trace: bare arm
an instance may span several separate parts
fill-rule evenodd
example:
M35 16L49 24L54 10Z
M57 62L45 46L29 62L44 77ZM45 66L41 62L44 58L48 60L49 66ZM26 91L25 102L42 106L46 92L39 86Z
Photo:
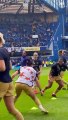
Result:
M10 71L12 68L12 62L10 60Z
M68 82L64 81L62 82L66 85L68 85Z
M6 68L4 60L0 60L0 71L3 72L7 69Z
M12 79L16 76L18 75L18 71L17 71L12 75Z
M39 66L40 71L38 73L40 74L42 70L42 65Z

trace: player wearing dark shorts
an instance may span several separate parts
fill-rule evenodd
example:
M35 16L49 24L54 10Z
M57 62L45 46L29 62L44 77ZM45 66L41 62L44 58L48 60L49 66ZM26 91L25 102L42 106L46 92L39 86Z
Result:
M3 47L4 41L3 35L4 34L0 33L0 101L3 97L6 106L8 110L16 119L17 120L24 120L24 119L21 113L16 109L14 105L14 101L13 94L14 88L11 77L10 76L9 72L12 67L9 55L8 51Z
M56 90L52 95L54 97L56 97L56 94L61 90L64 85L64 83L61 76L60 77L61 69L62 64L63 66L63 61L64 60L60 59L58 61L58 63L57 63L53 65L52 65L49 75L48 85L41 91L43 96L44 91L52 87L53 82L56 81L54 82L58 83L59 86Z

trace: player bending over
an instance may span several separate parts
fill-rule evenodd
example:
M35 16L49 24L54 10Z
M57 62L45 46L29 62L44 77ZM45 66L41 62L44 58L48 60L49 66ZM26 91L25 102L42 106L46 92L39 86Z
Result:
M16 101L19 97L23 90L28 96L30 96L39 108L42 112L47 113L49 112L43 107L41 103L37 97L34 93L32 87L34 84L34 82L38 83L38 80L34 79L36 78L36 71L31 67L32 65L32 60L28 60L27 62L27 66L22 67L20 68L20 73L19 72L19 71L16 71L12 76L13 79L18 73L20 74L19 77L17 81L16 82L16 90L15 103Z
M58 63L57 63L53 65L52 65L49 75L48 85L41 91L43 96L44 91L45 91L50 88L51 88L54 81L59 85L55 92L51 95L54 97L56 97L56 94L62 89L64 85L64 81L62 80L61 73L62 69L64 65L63 59L60 58L58 61Z

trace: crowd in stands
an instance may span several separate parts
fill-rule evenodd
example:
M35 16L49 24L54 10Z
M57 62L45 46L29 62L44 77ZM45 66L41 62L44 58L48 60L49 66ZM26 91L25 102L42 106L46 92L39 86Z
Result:
M56 29L57 23L55 22L51 23L41 22L35 22L37 21L30 23L23 24L25 23L19 23L19 24L15 22L16 23L12 22L14 23L3 21L1 21L0 24L0 32L4 33L4 35L6 42L5 46L8 47L26 47L41 46L46 46L48 49L48 45L51 40L53 35L54 35ZM33 38L32 35L36 35L38 36L37 38Z

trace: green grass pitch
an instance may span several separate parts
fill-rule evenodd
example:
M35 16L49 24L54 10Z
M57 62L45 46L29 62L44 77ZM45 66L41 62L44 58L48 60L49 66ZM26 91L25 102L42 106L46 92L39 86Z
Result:
M56 89L57 85L55 82L54 83L51 89L47 90L43 97L39 94L37 95L40 100L44 106L49 112L49 114L47 115L43 115L45 114L41 113L39 109L34 109L32 110L33 107L37 107L33 101L24 93L22 93L20 97L16 103L15 105L22 113L25 119L26 120L67 120L68 118L68 90L61 90L57 95L58 98L56 100L52 100L51 97L52 92ZM0 120L14 120L13 116L10 115L7 110L4 104L3 99L0 104ZM40 81L42 88L47 84L48 75L49 71L49 68L43 68L43 70L40 77ZM64 79L66 81L68 81L68 72L65 72ZM15 84L15 80L18 78L16 77L14 81ZM13 72L14 71L11 71L11 75Z

